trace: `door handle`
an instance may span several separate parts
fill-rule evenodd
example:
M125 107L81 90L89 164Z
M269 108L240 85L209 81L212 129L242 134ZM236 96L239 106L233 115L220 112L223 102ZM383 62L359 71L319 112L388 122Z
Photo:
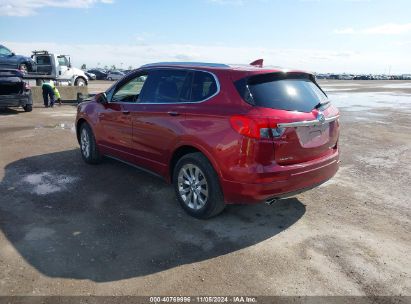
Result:
M129 115L130 113L130 111L126 111L126 110L121 112L125 115Z
M174 111L168 111L170 112L166 112L171 116L176 116L180 115L178 112Z

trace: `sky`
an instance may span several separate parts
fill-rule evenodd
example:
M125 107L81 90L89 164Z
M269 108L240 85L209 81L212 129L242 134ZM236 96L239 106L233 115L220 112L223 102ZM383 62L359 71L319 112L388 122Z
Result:
M71 55L73 64L79 67L85 63L88 68L114 65L121 68L136 67L147 63L167 61L195 61L237 64L247 64L256 59L264 58L265 65L307 70L314 72L396 74L411 73L411 0L149 0L0 0L0 43L8 47L18 54L30 55L33 50L45 49L54 53Z

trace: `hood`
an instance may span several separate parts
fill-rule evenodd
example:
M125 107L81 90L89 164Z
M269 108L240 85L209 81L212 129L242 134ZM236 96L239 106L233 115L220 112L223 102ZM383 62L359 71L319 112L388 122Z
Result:
M19 61L20 62L21 62L25 61L30 62L34 64L34 62L32 58L30 57L25 56L21 55L14 55L13 57Z
M73 72L77 75L79 75L86 76L83 70L76 68L72 67Z

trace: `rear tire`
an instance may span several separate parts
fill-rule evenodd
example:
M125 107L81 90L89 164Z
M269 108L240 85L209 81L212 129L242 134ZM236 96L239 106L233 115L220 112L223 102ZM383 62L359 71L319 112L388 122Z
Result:
M91 128L87 123L83 123L80 127L80 149L82 157L85 162L89 164L97 164L101 162L102 161L102 157L98 150L98 149L94 135Z
M214 217L223 211L225 207L223 196L217 174L208 159L200 152L188 154L182 157L177 163L173 172L173 183L177 199L184 210L190 215L196 218L203 219Z
M32 104L25 104L27 105L23 106L24 111L27 112L31 112L32 110Z

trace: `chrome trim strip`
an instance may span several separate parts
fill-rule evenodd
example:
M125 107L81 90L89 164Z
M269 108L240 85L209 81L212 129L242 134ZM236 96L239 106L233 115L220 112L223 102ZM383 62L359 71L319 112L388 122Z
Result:
M213 98L219 94L221 89L220 84L220 83L217 76L213 73L212 72L200 69L187 68L181 67L153 67L153 69L166 69L177 70L198 71L203 72L212 75L216 83L217 89L216 93L209 97L203 100L192 102L185 102L165 103L156 103L136 102L116 102L108 101L109 103L120 104L150 105L163 104L175 105L184 104L199 104L207 101Z
M334 121L338 119L340 115L336 115L336 116L325 118L326 119L322 122L318 120L302 121L287 123L278 123L277 126L281 128L294 127L314 126L317 126Z

